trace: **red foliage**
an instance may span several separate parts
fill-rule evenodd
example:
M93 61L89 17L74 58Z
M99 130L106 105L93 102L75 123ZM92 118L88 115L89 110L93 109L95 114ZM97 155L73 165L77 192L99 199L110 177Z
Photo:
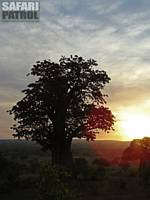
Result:
M112 113L107 107L101 106L100 107L92 106L92 107L89 112L88 115L85 125L85 132L84 134L88 141L90 140L94 140L96 138L96 134L100 133L100 130L107 132L111 131L109 130L114 130L112 126L113 126L115 119L114 121L114 117Z

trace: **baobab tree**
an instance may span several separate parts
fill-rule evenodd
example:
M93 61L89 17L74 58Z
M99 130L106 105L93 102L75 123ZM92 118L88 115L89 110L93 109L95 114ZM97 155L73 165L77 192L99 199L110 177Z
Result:
M105 97L107 96L102 93L105 84L109 83L110 79L106 72L102 70L99 70L97 62L92 59L86 60L76 55L68 58L64 57L61 57L58 63L53 62L50 60L38 61L33 66L29 75L36 77L36 81L28 85L26 89L22 91L25 96L14 106L9 110L9 114L13 114L17 123L13 125L12 129L15 131L14 137L23 138L37 142L42 146L44 150L50 150L52 153L52 163L61 166L67 166L71 164L72 158L71 150L72 138L85 138L88 140L94 140L96 136L96 133L100 133L100 130L107 132L113 129L114 117L109 108L105 106L106 102Z

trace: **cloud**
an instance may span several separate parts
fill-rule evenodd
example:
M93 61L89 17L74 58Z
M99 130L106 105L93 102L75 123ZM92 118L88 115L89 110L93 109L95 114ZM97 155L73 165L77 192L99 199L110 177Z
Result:
M111 83L106 89L110 96L110 103L113 110L118 110L118 106L125 106L134 105L150 98L149 89L149 76L150 68L149 64L150 36L150 27L149 23L150 17L150 12L149 8L150 2L147 0L142 1L138 0L131 1L127 0L122 1L116 0L79 0L75 1L71 0L47 0L41 2L41 18L39 23L4 23L0 22L0 42L1 46L0 53L0 105L6 105L0 108L0 112L4 112L10 105L21 98L21 90L25 88L28 82L33 81L25 76L30 70L35 61L50 58L57 61L61 55L78 54L87 58L92 58L96 59L102 68L107 71L112 79ZM3 129L0 128L0 132L7 132L8 128L7 123L10 117L3 115Z
M106 14L104 15L108 14L107 15L112 13L113 12L117 11L122 4L123 2L116 0L105 1L101 1L95 0L94 2L92 1L89 2L89 7L91 12L92 11L97 15L101 15Z

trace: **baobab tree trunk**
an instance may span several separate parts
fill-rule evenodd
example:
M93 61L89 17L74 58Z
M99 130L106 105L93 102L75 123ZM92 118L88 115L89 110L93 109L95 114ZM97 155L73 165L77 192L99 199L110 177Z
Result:
M73 162L71 148L71 143L62 141L57 141L53 147L52 152L52 164L57 166L60 167L70 168L71 167Z
M64 116L59 116L58 119L55 124L54 129L54 135L52 145L52 164L55 165L62 167L71 167L72 163L72 156L71 147L72 139L71 137L69 141L66 137L65 126L65 122L61 119L64 119Z

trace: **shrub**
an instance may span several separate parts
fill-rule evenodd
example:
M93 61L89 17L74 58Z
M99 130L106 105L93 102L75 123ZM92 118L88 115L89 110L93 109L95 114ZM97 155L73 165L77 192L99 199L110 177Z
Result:
M51 164L47 164L40 168L40 174L38 182L38 199L41 200L68 200L73 199L73 195L71 189L67 183L68 180L69 182L69 177L70 177L67 171L62 170L62 171L59 169L50 165Z
M109 160L108 162L106 159L102 158L97 158L99 159L95 159L92 163L94 165L98 167L98 168L101 167L106 167L110 166Z
M89 174L89 170L88 161L84 158L76 158L74 161L72 173L74 175L72 176L78 179L82 179L84 180L88 178Z

